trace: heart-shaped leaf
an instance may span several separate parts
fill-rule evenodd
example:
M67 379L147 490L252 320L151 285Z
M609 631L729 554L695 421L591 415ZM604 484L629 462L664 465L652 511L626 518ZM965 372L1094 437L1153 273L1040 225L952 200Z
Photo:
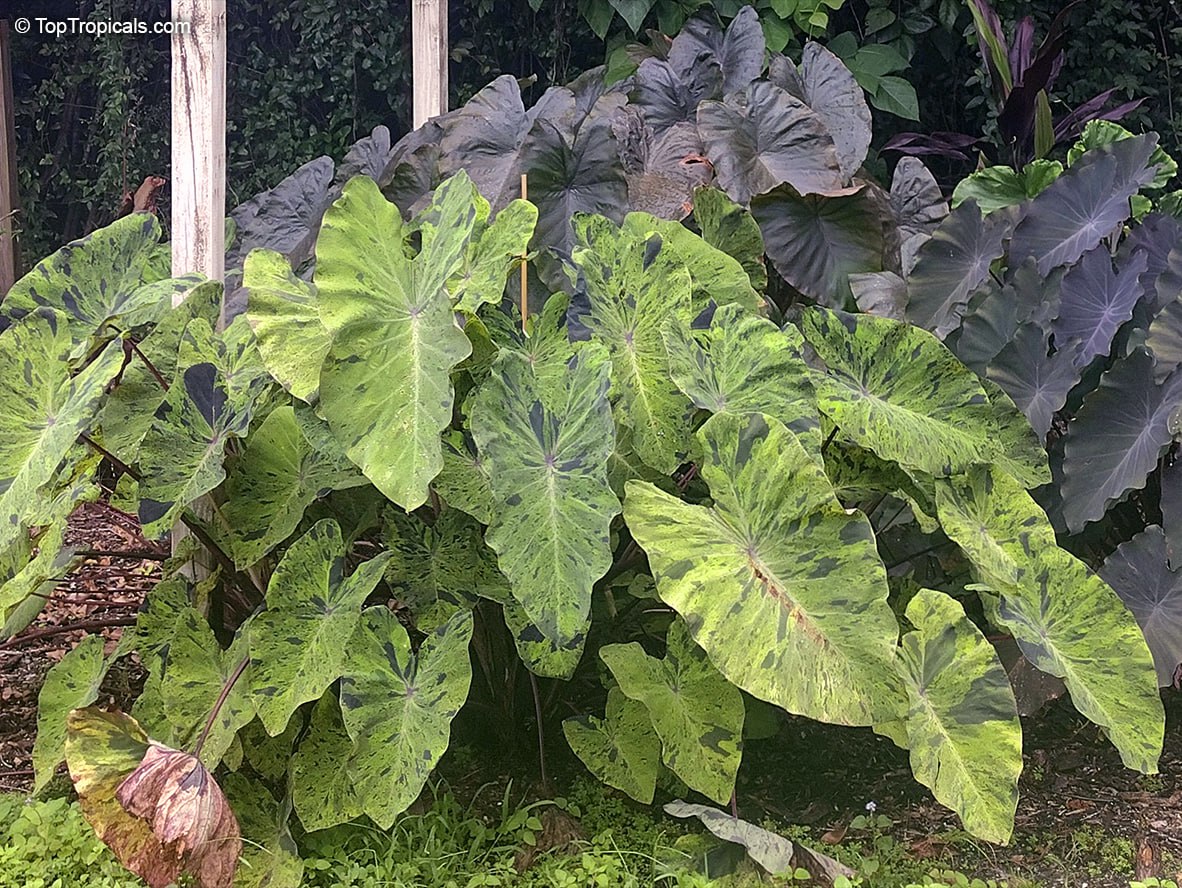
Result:
M34 793L39 792L52 778L65 753L67 717L71 711L89 706L98 698L100 686L107 672L108 665L103 656L103 639L101 635L90 635L85 638L48 671L39 694L37 709L37 733L32 755L35 777Z
M666 655L661 661L648 656L638 643L607 645L600 649L600 656L627 697L643 704L661 743L661 758L668 767L692 788L722 804L731 798L740 761L744 707L741 693L715 669L703 651L694 644L683 622L677 619L668 630Z
M244 628L248 640L251 663L250 685L257 714L271 737L283 732L296 709L305 702L318 699L328 686L343 674L348 646L359 619L361 606L379 581L391 555L385 552L361 564L349 577L345 578L345 545L337 522L325 519L316 524L288 548L267 585L266 609L252 618Z
M871 724L896 705L900 692L892 678L897 625L887 603L887 587L868 521L859 513L848 514L837 501L826 476L792 434L777 420L759 415L718 414L697 433L705 457L700 469L714 499L711 507L687 504L643 481L627 483L624 513L630 531L648 554L660 597L684 617L695 640L728 679L753 695L797 714L841 724Z
M1085 367L1095 356L1108 354L1113 337L1120 325L1131 317L1135 306L1143 291L1139 278L1147 270L1147 258L1144 252L1135 253L1116 273L1107 247L1101 246L1088 251L1062 278L1059 316L1051 327L1061 348L1076 339L1082 343L1074 359L1077 366Z
M591 716L569 718L563 721L563 732L572 750L590 771L605 782L645 805L652 804L659 766L660 741L654 730L646 707L641 703L628 698L616 687L608 692L605 716L602 720Z

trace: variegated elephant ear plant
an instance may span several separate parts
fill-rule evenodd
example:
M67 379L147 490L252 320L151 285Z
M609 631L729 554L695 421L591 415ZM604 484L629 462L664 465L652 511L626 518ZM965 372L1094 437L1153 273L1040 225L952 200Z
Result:
M745 719L752 706L878 732L909 751L914 774L980 838L1006 843L1013 828L1022 740L1015 694L990 638L1011 638L1033 666L1062 680L1077 709L1104 730L1129 768L1154 773L1165 724L1153 659L1135 619L1108 585L1057 543L1050 520L1027 491L1052 478L1037 436L1002 388L974 374L930 332L894 319L811 306L772 322L757 219L717 189L694 193L695 228L637 211L615 218L576 212L557 258L561 287L533 283L534 311L524 320L504 290L530 251L539 211L525 200L492 207L462 170L443 181L408 219L368 175L350 178L323 216L308 264L262 248L244 257L245 313L217 332L221 284L165 277L158 227L150 217L130 216L44 260L8 296L0 350L0 614L6 637L26 626L72 558L63 530L75 503L99 496L99 465L152 537L183 521L219 567L198 584L176 573L159 584L112 655L92 636L52 669L43 690L34 762L39 790L65 757L88 818L125 863L157 886L189 873L203 886L228 885L241 854L251 883L298 884L292 815L306 832L364 817L387 829L423 790L462 708L514 693L498 640L548 693L581 714L561 724L570 748L599 778L645 804L674 783L721 806L732 800L745 749ZM759 221L801 241L854 239L870 201L861 181L829 197L759 180L777 193L752 199ZM93 708L111 663L134 653L148 671L145 688L129 716ZM895 254L927 211L913 167L897 192ZM836 247L829 262L800 272L811 288L846 274ZM795 864L831 877L836 863L804 849ZM788 99L757 84L742 114ZM710 809L695 803L673 809L716 824ZM795 207L791 233L774 205ZM214 506L205 520L191 508L200 497Z

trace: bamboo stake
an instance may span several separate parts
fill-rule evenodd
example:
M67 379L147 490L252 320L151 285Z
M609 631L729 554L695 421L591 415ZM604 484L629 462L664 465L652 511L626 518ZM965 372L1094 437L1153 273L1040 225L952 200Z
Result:
M527 282L527 255L523 253L520 269L520 305L522 329L525 333L528 313ZM521 198L524 200L528 199L527 177L527 173L521 173Z

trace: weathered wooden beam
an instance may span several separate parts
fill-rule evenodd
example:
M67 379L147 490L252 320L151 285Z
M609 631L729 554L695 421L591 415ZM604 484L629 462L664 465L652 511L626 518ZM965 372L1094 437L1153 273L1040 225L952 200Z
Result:
M19 248L16 238L17 216L19 206L11 59L10 26L8 20L0 20L0 299L6 294L20 274Z
M447 0L412 0L413 124L416 129L431 118L445 113L448 109L448 15Z
M172 139L171 146L172 272L174 276L197 271L214 280L224 280L224 241L226 149L225 142L226 0L172 0L172 20L188 24L188 28L178 28L172 37Z

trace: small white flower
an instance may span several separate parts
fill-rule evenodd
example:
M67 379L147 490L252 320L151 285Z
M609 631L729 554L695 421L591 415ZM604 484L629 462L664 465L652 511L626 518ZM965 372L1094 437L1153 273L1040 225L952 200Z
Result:
M866 803L865 808L866 811L872 814L876 811L877 807L876 803L874 801L870 801Z

